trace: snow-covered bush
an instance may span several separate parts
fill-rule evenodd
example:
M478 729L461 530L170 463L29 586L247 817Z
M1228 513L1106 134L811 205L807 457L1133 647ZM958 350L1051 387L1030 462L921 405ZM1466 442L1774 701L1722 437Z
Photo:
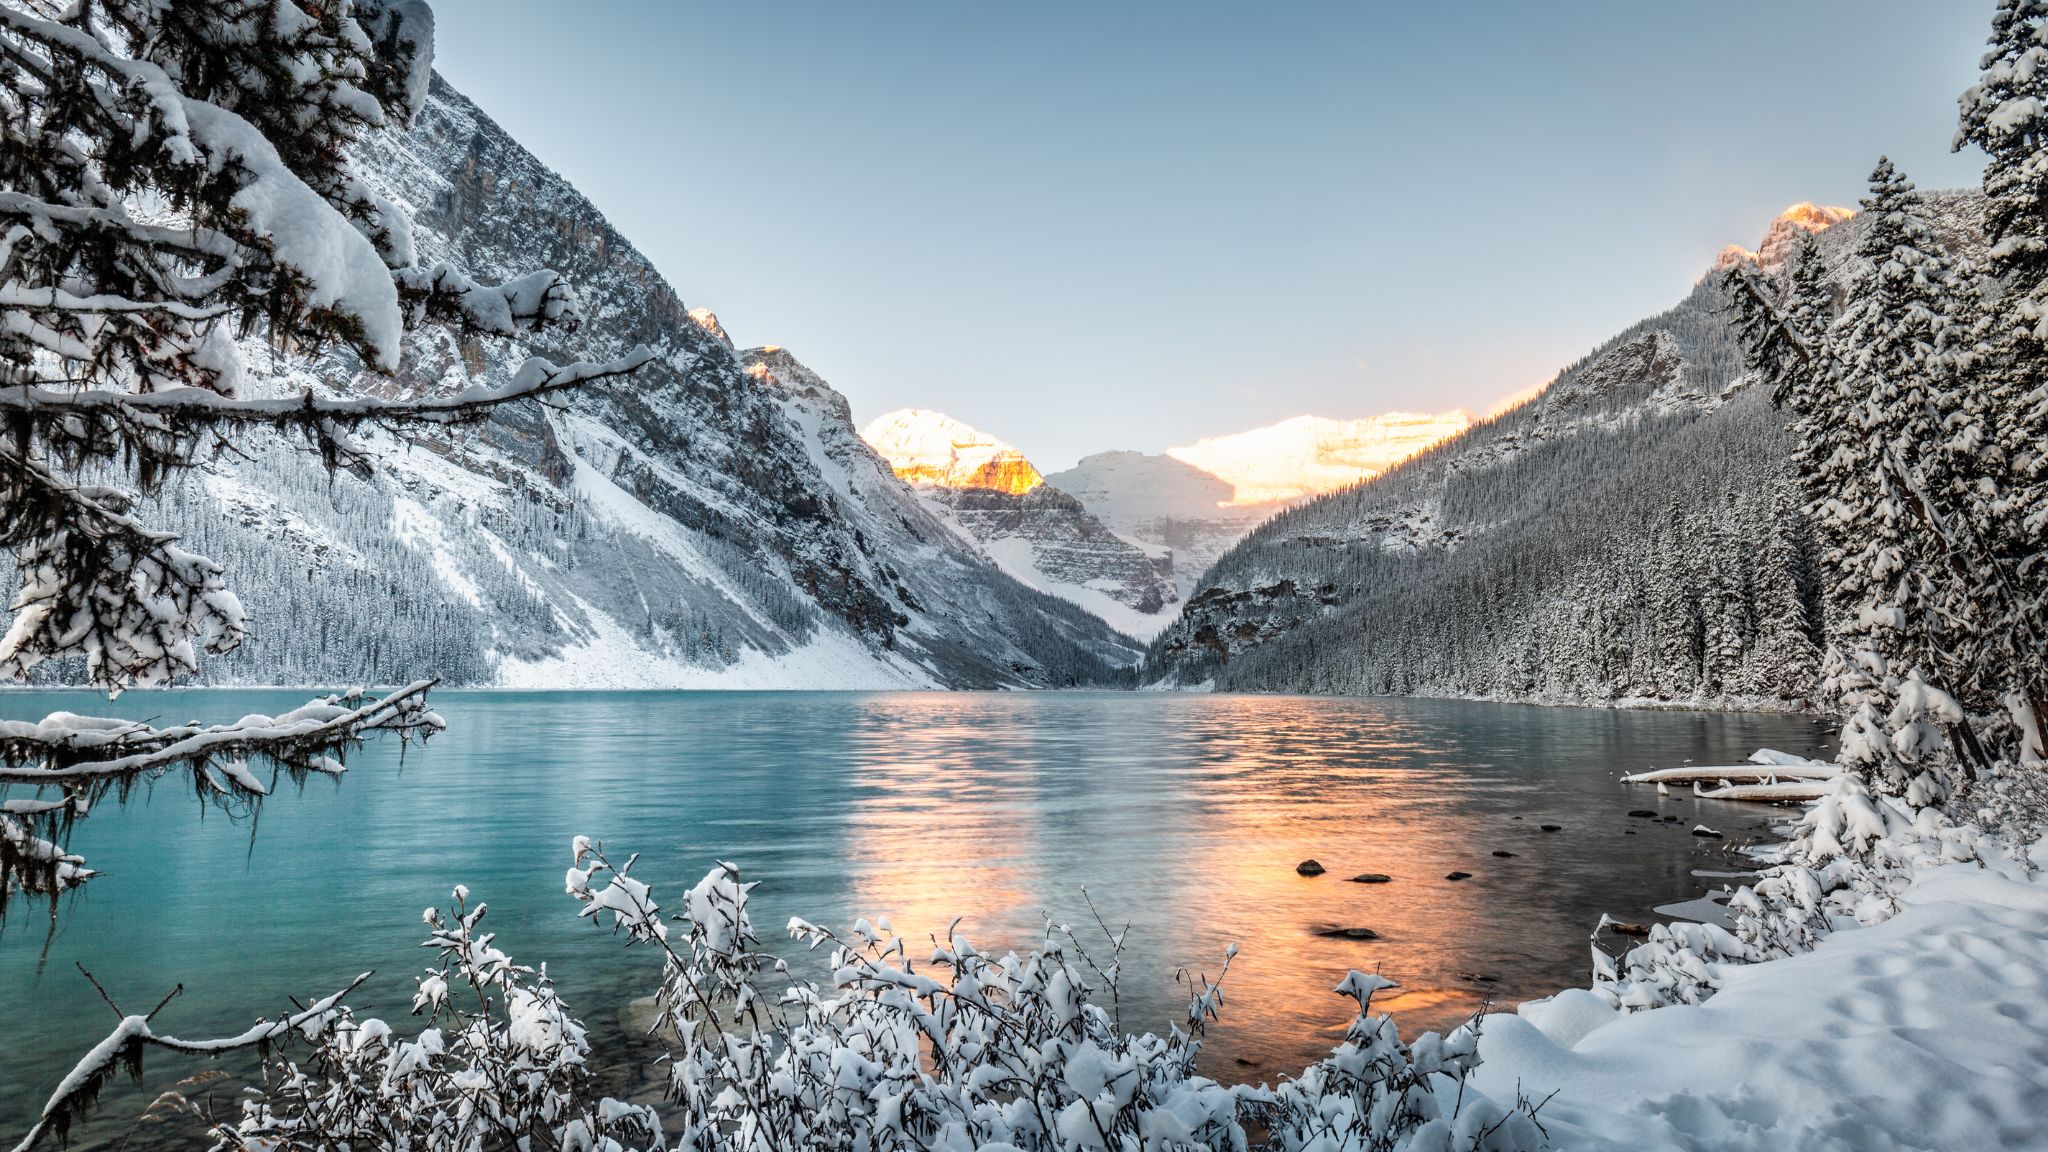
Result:
M551 1148L578 1150L660 1147L661 1122L651 1109L589 1096L585 1028L572 1017L544 973L514 963L479 926L487 905L469 905L467 890L457 887L449 910L429 908L424 917L439 964L420 980L412 1011L431 1025L407 1040L378 1018L359 1020L344 1006L300 1030L308 1052L298 1060L285 1053L271 1060L264 1090L245 1101L239 1122L215 1132L221 1148L277 1149L366 1147L398 1149Z
M1466 1078L1478 1064L1478 1021L1404 1044L1390 1018L1372 1011L1373 995L1393 982L1353 971L1334 990L1355 1005L1344 1039L1329 1056L1276 1086L1225 1086L1197 1071L1202 1034L1221 1009L1232 949L1214 978L1191 977L1186 1017L1163 1034L1126 1032L1117 1005L1125 935L1104 925L1093 951L1071 927L1049 923L1035 948L996 955L977 949L955 924L921 957L885 922L858 921L845 936L799 919L787 925L794 942L828 954L829 981L802 980L759 945L738 868L721 863L682 894L683 915L667 920L649 887L579 836L565 886L585 916L659 956L650 1035L665 1049L666 1103L658 1109L599 1096L585 1032L544 972L516 964L480 926L487 911L458 886L450 909L424 913L438 963L421 978L411 1008L427 1025L406 1037L380 1018L358 1018L339 994L231 1040L191 1043L150 1033L146 1018L130 1018L65 1078L18 1152L65 1133L117 1065L138 1071L145 1046L214 1055L240 1047L265 1047L265 1079L246 1096L240 1117L213 1129L219 1149L401 1148L421 1152L521 1149L728 1152L1193 1152L1197 1150L1499 1152L1540 1146L1535 1104L1501 1104L1467 1089Z

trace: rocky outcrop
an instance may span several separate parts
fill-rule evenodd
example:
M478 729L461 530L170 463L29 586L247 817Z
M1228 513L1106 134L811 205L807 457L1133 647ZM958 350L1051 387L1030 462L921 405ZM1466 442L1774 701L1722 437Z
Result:
M1086 456L1074 468L1048 476L1048 482L1075 497L1092 513L1124 537L1171 553L1176 590L1183 601L1193 592L1202 573L1237 540L1279 509L1273 505L1233 505L1234 487L1227 482L1171 456L1119 451Z
M1177 587L1183 600L1195 594L1208 567L1259 524L1300 501L1360 483L1470 426L1470 415L1458 410L1440 414L1390 413L1353 421L1304 416L1241 433L1206 439L1156 455L1113 451L1085 457L1073 468L1047 479L1071 494L1123 536L1172 552Z

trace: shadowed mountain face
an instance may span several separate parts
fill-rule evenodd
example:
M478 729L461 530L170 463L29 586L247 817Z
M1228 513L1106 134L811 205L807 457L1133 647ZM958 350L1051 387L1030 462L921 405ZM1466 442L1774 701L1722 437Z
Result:
M523 342L457 340L439 329L410 335L396 381L371 381L344 355L290 356L251 344L252 391L368 387L406 391L503 382L527 354L602 359L644 342L659 358L631 379L576 394L555 408L529 402L455 434L376 434L366 441L378 463L371 476L329 475L289 446L258 440L247 460L224 458L170 490L161 514L229 568L259 627L245 650L208 665L213 680L296 683L396 679L432 669L454 682L557 686L1016 686L1111 682L1137 652L1095 617L1015 582L918 499L857 436L844 399L782 349L736 350L715 316L689 308L591 204L439 78L414 129L377 135L362 148L365 177L412 211L423 264L445 260L487 279L550 266L576 285L585 322L572 336Z
M1183 599L1194 591L1201 576L1229 546L1284 506L1277 504L1232 504L1236 489L1231 483L1171 456L1119 451L1086 456L1072 468L1048 477L1048 482L1071 494L1100 519L1127 538L1170 550L1177 591Z

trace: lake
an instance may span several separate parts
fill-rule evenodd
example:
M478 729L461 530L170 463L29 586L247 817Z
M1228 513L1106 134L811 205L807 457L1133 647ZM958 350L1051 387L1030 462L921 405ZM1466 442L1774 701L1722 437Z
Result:
M1448 701L1098 693L437 693L449 731L401 758L396 741L375 742L351 757L344 779L283 788L251 819L201 807L181 776L81 824L71 846L104 873L64 905L53 936L40 908L11 909L0 950L0 1137L11 1143L63 1073L115 1020L76 966L87 967L126 1011L145 1010L180 982L187 990L157 1017L160 1029L189 1037L228 1034L376 968L357 1002L405 1027L413 976L425 967L419 911L464 882L515 959L548 968L601 1047L622 1044L621 1005L656 986L657 961L583 922L561 887L573 835L599 838L618 859L632 851L666 909L718 859L756 881L752 918L768 949L801 956L780 929L793 914L844 930L856 916L890 917L896 932L917 940L962 915L962 931L983 949L1029 945L1050 917L1091 925L1088 900L1114 925L1132 924L1122 997L1125 1027L1156 1030L1181 1015L1175 970L1216 972L1230 943L1240 946L1204 1062L1222 1079L1269 1079L1301 1067L1338 1040L1347 1017L1331 989L1349 968L1381 972L1402 987L1382 1003L1408 1031L1451 1026L1489 997L1505 1005L1587 982L1589 935L1602 911L1633 920L1722 883L1729 848L1767 833L1786 811L1655 794L1616 777L1651 767L1738 761L1759 747L1824 754L1829 734L1812 719L1785 715L1602 711ZM37 718L57 708L154 719L223 721L303 703L304 691L132 692L114 703L82 693L0 692L0 718ZM111 1100L98 1127L119 1131L153 1093L200 1066L153 1059L146 1091ZM1378 940L1331 939L1319 931L1369 927ZM1628 818L1639 807L1677 815L1675 825ZM1689 835L1700 821L1729 834L1723 842ZM1326 876L1296 875L1306 857L1322 862ZM1347 882L1364 871L1390 875L1385 885Z

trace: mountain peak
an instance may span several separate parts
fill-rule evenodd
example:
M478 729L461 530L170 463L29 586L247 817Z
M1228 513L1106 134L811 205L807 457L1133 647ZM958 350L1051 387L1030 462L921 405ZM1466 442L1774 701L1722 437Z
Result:
M688 319L730 349L734 347L733 342L716 315L710 308L700 306L688 309L687 315Z
M940 412L914 408L896 410L876 418L861 430L861 436L885 460L900 478L914 485L959 489L988 489L1019 495L1043 484L1043 477L1018 449Z
M1788 258L1797 242L1806 235L1820 232L1854 217L1855 210L1843 207L1817 205L1811 202L1801 202L1788 208L1775 218L1758 249L1753 251L1736 244L1725 246L1713 261L1713 270L1718 271L1739 263L1751 263L1767 271L1776 269Z

